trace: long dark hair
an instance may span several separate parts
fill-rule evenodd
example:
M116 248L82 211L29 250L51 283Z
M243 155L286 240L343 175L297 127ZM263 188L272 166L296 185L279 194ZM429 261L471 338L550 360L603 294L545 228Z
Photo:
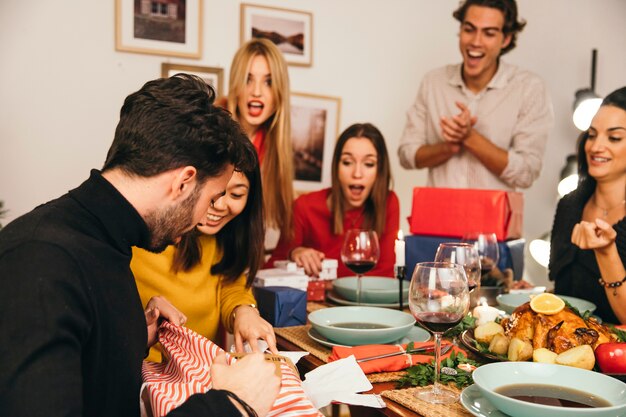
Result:
M332 161L332 179L330 205L333 221L332 229L335 234L342 234L345 206L345 200L339 179L338 170L342 152L346 142L352 138L362 137L370 140L377 152L377 176L371 191L364 204L364 228L374 228L379 235L383 232L386 219L386 206L392 180L388 154L383 135L375 126L369 123L358 123L350 126L342 132L336 143Z
M262 263L265 231L263 217L263 196L259 166L257 163L253 169L241 171L247 178L250 184L247 200L244 210L227 224L216 234L217 244L222 253L222 257L219 262L211 266L211 275L221 275L226 282L231 282L235 280L248 269L248 273L246 285L249 287ZM182 270L188 271L199 263L202 256L198 238L202 233L195 229L183 236L183 237L177 246L172 267L174 271ZM253 152L252 144L248 141Z
M589 175L588 165L585 150L585 145L589 135L589 131L587 130L580 134L577 144L577 153L578 171L579 179L577 188L584 198L589 198L594 191L596 186L596 180ZM601 103L601 107L606 106L613 106L626 111L626 86L614 91L605 97Z

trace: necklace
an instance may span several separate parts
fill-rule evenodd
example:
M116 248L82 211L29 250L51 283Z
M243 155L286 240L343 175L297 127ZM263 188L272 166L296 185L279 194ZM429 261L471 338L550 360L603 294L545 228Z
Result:
M595 195L594 198L590 200L592 204L592 205L601 210L602 210L602 217L606 219L609 213L610 212L614 209L623 205L626 204L626 200L623 200L619 203L611 207L605 208L600 206L595 203Z

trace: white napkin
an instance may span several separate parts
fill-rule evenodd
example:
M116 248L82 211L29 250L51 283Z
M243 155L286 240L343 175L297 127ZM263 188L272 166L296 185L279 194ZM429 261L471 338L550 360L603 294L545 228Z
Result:
M370 390L372 386L360 367L358 365L354 356L331 362L321 366L306 374L302 386L308 397L318 409L327 405L334 401L354 405L358 405L377 408L383 408L387 406L379 395L371 394L357 394L357 393Z

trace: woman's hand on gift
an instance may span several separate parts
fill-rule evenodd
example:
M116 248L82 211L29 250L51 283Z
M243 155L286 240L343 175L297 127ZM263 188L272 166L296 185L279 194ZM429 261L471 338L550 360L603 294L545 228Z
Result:
M227 364L225 355L223 351L215 357L211 369L212 388L233 392L255 410L258 416L267 416L278 394L280 387L280 377L275 373L276 368L275 364L264 359L264 355L257 353L248 354L231 365ZM237 402L232 402L245 415Z
M244 342L248 343L253 352L259 352L258 340L263 339L268 345L269 350L274 354L278 353L274 331L272 325L262 318L256 308L248 305L241 305L236 307L234 312L233 331L235 342L235 347L237 352L244 352Z
M177 309L163 296L154 296L148 302L144 311L147 326L148 338L147 347L149 348L157 342L157 332L159 323L159 319L164 319L178 325L183 325L187 322L187 317Z
M582 249L588 249L601 250L606 248L615 242L617 233L610 224L600 219L597 219L593 222L582 221L574 226L572 233L571 240L572 243Z
M324 253L308 247L297 247L291 251L290 257L292 261L296 262L297 266L302 267L307 275L313 277L318 277L322 269L322 262L325 257Z

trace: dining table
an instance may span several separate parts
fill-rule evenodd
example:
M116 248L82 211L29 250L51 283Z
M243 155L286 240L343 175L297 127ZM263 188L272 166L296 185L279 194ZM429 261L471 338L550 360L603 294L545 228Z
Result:
M460 402L443 405L427 403L417 398L416 394L427 387L397 388L397 381L407 372L404 371L374 373L366 375L374 388L364 394L379 394L386 404L386 408L375 408L359 406L350 406L350 415L356 417L382 416L397 417L469 417L473 415L467 411ZM328 358L331 353L331 348L320 343L308 336L310 324L298 326L275 328L278 349L284 351L306 351L310 353L300 359L296 365L303 379L305 374L328 362ZM307 306L307 313L336 305L328 301L318 302L308 301ZM339 406L333 403L332 412L333 417L339 417ZM449 389L461 391L454 386L450 386Z

